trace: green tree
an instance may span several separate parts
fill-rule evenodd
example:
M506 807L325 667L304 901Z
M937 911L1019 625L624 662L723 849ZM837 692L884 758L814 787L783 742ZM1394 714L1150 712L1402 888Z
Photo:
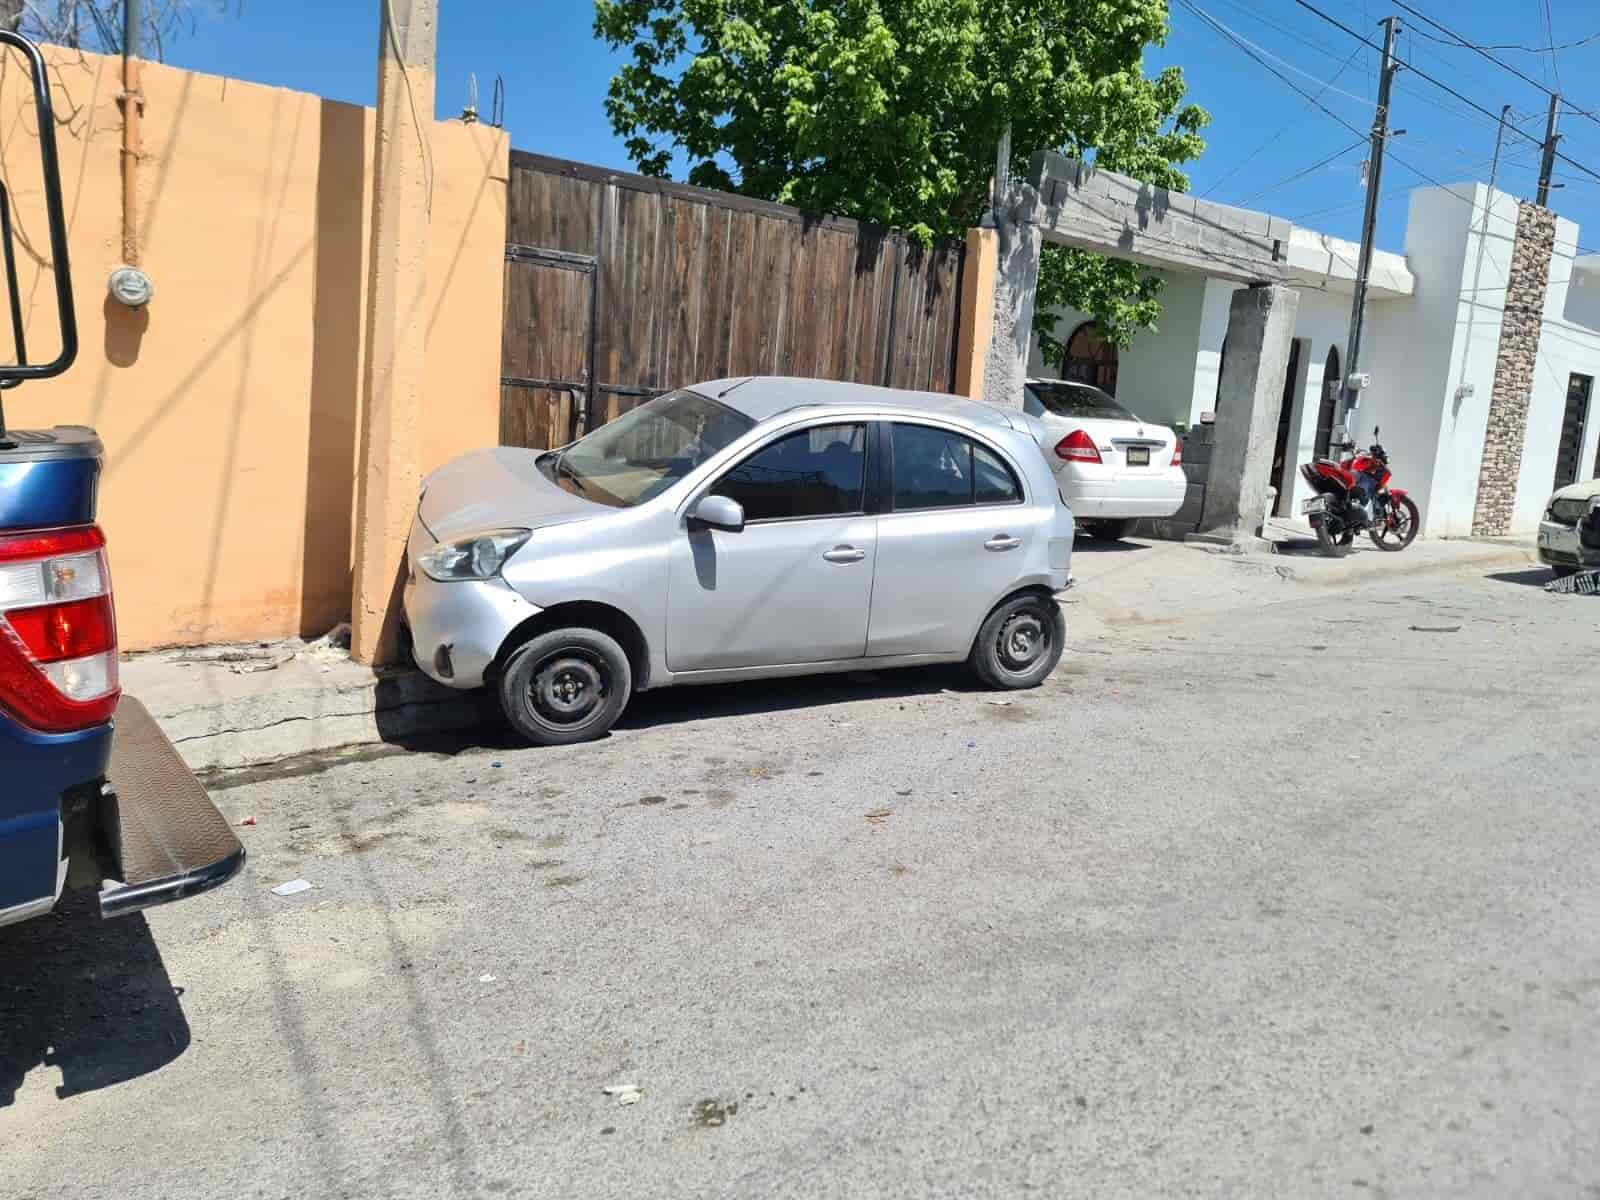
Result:
M1164 42L1168 29L1167 0L596 0L595 34L615 48L629 47L631 56L612 79L605 107L641 172L664 176L678 151L690 159L689 182L795 205L810 214L836 214L901 228L924 242L974 226L985 208L997 141L1007 124L1020 154L1044 146L1180 191L1188 185L1180 166L1203 151L1204 110L1186 102L1182 71L1172 67L1151 78L1143 70L1143 49ZM1035 324L1048 356L1063 351L1049 332L1063 305L1092 313L1106 337L1121 346L1158 319L1160 281L1133 264L1051 245L1044 255Z

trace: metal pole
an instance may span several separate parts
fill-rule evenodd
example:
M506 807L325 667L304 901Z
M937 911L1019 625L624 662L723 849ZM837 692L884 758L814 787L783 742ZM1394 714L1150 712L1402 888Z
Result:
M1552 93L1549 104L1546 134L1544 142L1537 193L1537 202L1540 207L1548 207L1548 200L1555 159L1556 147L1559 137L1557 130L1559 114L1560 96Z
M1348 426L1350 416L1359 406L1359 389L1350 382L1358 372L1365 308L1373 252L1384 154L1388 133L1388 122L1392 82L1398 70L1394 49L1400 26L1398 17L1387 17L1383 22L1385 33L1382 69L1379 80L1377 104L1371 138L1371 154L1361 244L1344 369L1341 423Z

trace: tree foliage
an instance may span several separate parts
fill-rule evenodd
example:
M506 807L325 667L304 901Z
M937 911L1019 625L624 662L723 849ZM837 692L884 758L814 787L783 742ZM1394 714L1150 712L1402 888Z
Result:
M595 33L613 47L629 47L630 57L611 81L606 111L635 164L646 174L665 175L677 153L689 158L689 182L792 204L811 214L837 214L901 228L924 242L975 225L985 208L998 138L1009 124L1018 154L1049 147L1178 191L1188 186L1180 166L1200 154L1206 113L1186 101L1182 72L1172 67L1151 78L1143 71L1143 49L1163 41L1168 29L1167 0L596 0ZM1034 326L1057 355L1061 347L1047 334L1063 305L1093 313L1107 338L1121 345L1159 316L1159 280L1129 263L1056 247L1046 248Z

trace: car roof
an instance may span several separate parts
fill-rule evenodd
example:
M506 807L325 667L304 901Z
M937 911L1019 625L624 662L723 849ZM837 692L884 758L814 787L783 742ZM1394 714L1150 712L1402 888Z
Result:
M689 389L762 422L781 413L803 408L860 407L957 418L979 426L1010 428L1024 427L1020 409L1015 414L1019 421L1012 421L1010 411L954 394L906 390L864 384L797 377L756 376L727 378L689 385Z

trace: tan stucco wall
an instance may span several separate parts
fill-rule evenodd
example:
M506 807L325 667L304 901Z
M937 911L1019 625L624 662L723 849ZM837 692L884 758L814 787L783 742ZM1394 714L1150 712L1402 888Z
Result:
M109 541L123 648L316 634L350 615L353 494L361 380L373 112L313 96L155 65L145 67L144 155L139 189L142 263L157 291L146 313L133 314L107 299L104 282L121 257L119 62L102 56L52 50L58 131L81 344L78 362L65 376L6 393L7 421L16 428L74 422L96 426L107 448L99 513ZM433 127L432 227L429 255L424 469L497 439L507 140L503 131L448 122ZM31 100L13 61L0 79L0 164L20 217L19 248L31 359L49 357L57 337L52 294L32 255L46 248ZM0 321L0 355L10 350Z

